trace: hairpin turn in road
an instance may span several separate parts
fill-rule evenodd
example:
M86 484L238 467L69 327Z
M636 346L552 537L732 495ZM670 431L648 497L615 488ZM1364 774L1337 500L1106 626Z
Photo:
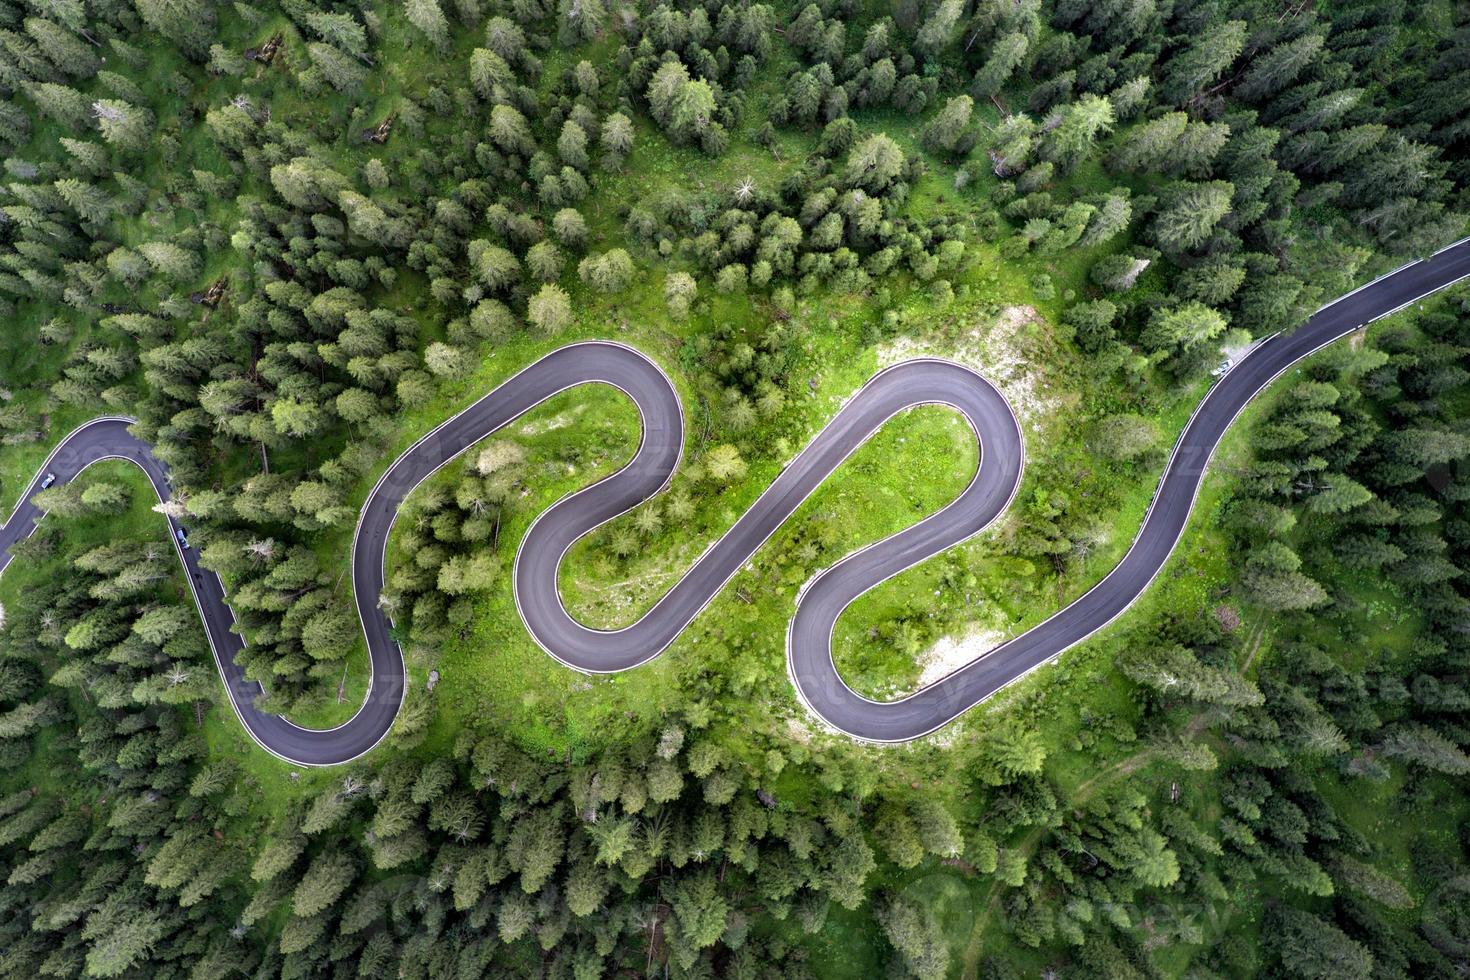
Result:
M951 504L907 529L854 553L809 581L799 595L787 638L787 667L801 701L828 725L855 738L879 742L907 741L932 732L1114 620L1150 585L1184 531L1208 461L1230 424L1254 397L1299 360L1371 322L1470 276L1470 238L1364 285L1325 306L1293 332L1269 337L1241 359L1208 391L1176 442L1141 528L1125 557L1098 584L1054 616L908 697L887 703L866 699L844 684L831 657L832 632L839 615L853 600L884 580L980 532L1005 511L1020 481L1025 453L1019 426L1003 396L982 377L964 366L937 359L915 359L885 369L858 391L750 507L640 620L619 631L597 631L577 623L562 606L556 572L567 549L580 537L665 488L682 453L684 422L678 395L656 363L631 348L610 342L577 343L552 351L423 437L394 461L368 496L357 524L350 559L355 596L372 668L368 694L354 717L334 729L308 730L254 706L263 689L235 661L245 641L230 629L234 621L218 576L199 566L197 551L180 542L178 522L168 517L170 532L232 706L250 735L266 750L294 764L337 765L362 756L386 736L403 701L404 658L376 601L383 590L388 537L400 506L416 486L481 440L560 391L590 382L614 385L636 402L643 434L634 459L609 477L562 499L533 522L518 550L512 577L517 606L531 636L554 658L580 671L624 671L662 652L759 548L851 453L897 412L919 404L947 404L966 418L980 443L980 463L970 484ZM10 547L31 534L44 514L31 500L49 478L65 483L100 459L121 458L141 468L162 501L172 496L166 468L129 430L130 418L110 417L91 420L65 437L48 458L0 531L0 574L11 561Z

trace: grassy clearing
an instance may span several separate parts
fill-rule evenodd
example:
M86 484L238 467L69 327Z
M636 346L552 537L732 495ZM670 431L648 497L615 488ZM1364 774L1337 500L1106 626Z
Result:
M208 709L203 728L211 758L232 760L239 766L243 782L256 801L247 817L248 824L264 830L295 801L312 795L322 787L341 780L341 774L338 770L295 766L266 752L250 738L226 699L222 696Z
M942 506L964 487L975 467L973 435L951 411L922 408L890 423L801 508L700 620L742 654L759 647L761 663L748 663L733 676L741 685L785 689L784 662L780 645L796 588L812 574L853 549L899 529ZM608 551L610 538L637 519L637 511L578 543L564 563L561 583L570 609L590 626L615 627L636 619L755 498L788 460L877 366L874 352L852 351L852 340L836 325L805 332L803 358L816 382L760 440L742 439L736 443L750 467L745 479L721 491L702 495L694 517L641 542L636 557L622 561ZM670 672L665 659L685 659L700 642L681 636L669 657L613 679L576 679L528 641L515 613L507 574L485 603L472 636L446 650L442 662L486 688L487 705L469 701L465 710L503 720L521 737L540 744L553 729L604 734L600 721L617 714L647 716ZM590 435L585 420L609 415L574 391L564 407L547 406L540 416L576 420L535 438L521 437L538 469L523 481L528 490L500 531L502 568L507 568L524 528L546 505L631 457L637 426L625 401L615 400L626 413L622 448ZM551 462L575 445L607 461L605 468L564 475ZM690 422L685 463L700 452L704 422L698 397L685 400ZM820 542L812 540L814 523L826 523ZM560 752L574 748L571 742L546 746ZM529 415L522 429L546 424ZM821 370L821 364L845 366L839 371ZM773 590L787 599L774 602Z

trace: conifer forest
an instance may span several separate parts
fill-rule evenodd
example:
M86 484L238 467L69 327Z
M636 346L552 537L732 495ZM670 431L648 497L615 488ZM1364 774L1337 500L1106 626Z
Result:
M1446 980L1470 974L1470 287L1451 274L1285 368L1231 423L1210 458L1181 536L1119 617L923 737L886 745L847 736L814 712L786 666L793 612L819 573L942 510L997 460L954 408L916 403L883 422L750 555L661 655L628 670L584 674L551 657L524 622L517 549L541 514L632 461L652 429L629 396L608 383L572 386L421 474L395 511L379 595L354 594L360 514L391 463L428 433L554 350L596 339L634 347L668 376L682 410L682 452L664 490L575 540L557 567L557 600L578 624L612 632L642 620L880 370L919 357L971 367L1004 397L1025 443L1018 489L991 526L867 590L835 620L831 662L856 696L891 702L923 689L1086 596L1130 551L1198 407L1276 339L1375 293L1356 289L1411 262L1449 271L1470 228L1470 3L1436 0L0 0L0 516L9 546L0 561L0 978L971 978L975 980ZM247 730L202 617L205 579L223 590L234 667L260 710L306 729L335 730L379 697L365 618L380 617L404 664L402 701L383 740L343 765L305 765ZM168 482L113 454L57 480L65 437L96 417L122 417Z

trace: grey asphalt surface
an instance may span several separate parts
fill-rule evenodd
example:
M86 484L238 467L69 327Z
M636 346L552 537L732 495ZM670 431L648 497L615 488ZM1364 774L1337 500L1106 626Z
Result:
M261 690L234 662L242 644L217 576L198 567L196 551L176 545L232 705L254 740L279 757L303 765L338 765L366 753L386 735L402 702L405 683L403 656L375 599L383 590L387 540L400 506L414 487L478 442L559 391L587 383L613 384L634 400L642 417L642 441L632 461L614 474L559 501L532 524L518 550L512 579L517 606L532 637L554 658L581 671L623 671L657 656L834 469L895 413L919 404L945 404L959 411L975 431L981 447L980 465L968 488L951 504L899 533L846 557L803 587L788 632L788 668L801 700L831 727L866 741L906 741L929 733L1114 620L1152 583L1184 529L1208 461L1229 425L1251 399L1300 359L1382 316L1470 275L1469 239L1341 297L1290 334L1273 337L1250 351L1208 392L1176 443L1141 529L1128 553L1102 581L1053 617L907 698L883 703L863 698L844 684L831 659L831 635L842 609L873 586L983 530L1007 508L1021 475L1025 453L1019 428L1002 395L973 370L934 358L904 362L879 373L853 396L748 510L637 623L618 631L595 631L573 621L560 602L556 574L563 555L579 537L665 488L683 450L683 418L678 396L662 369L634 349L608 342L578 343L553 351L426 435L391 464L364 504L351 551L353 583L373 673L367 698L352 719L331 730L308 730L254 707ZM58 446L0 532L0 573L10 561L10 546L30 534L42 514L29 499L48 472L64 483L101 458L120 457L142 468L162 500L169 495L166 468L127 430L128 420L109 418L81 426Z

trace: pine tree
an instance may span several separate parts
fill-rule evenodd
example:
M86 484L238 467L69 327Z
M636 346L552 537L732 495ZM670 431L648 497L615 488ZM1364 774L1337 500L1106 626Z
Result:
M499 570L499 563L491 553L471 556L452 556L439 569L437 583L439 590L451 595L458 595L468 592L483 591L492 587Z
M559 39L562 44L573 46L592 40L600 34L606 15L602 0L558 0L559 26Z
M1078 344L1083 350L1093 352L1102 350L1115 335L1112 325L1118 314L1117 305L1108 300L1101 299L1077 304L1064 311L1063 319L1074 330Z
M1304 609L1319 605L1327 601L1325 590L1316 582L1299 571L1301 559L1281 542L1269 541L1252 549L1246 563L1243 584L1250 599L1268 609L1275 610Z
M528 895L537 894L562 863L565 847L565 833L555 808L540 808L516 819L506 846L506 856L511 868L519 873L521 890Z
M288 203L306 210L322 210L340 199L342 191L347 189L350 185L346 178L325 164L311 157L298 156L285 163L271 167L270 178L272 186Z
M1060 122L1047 136L1043 144L1043 155L1067 172L1090 155L1099 136L1109 131L1114 121L1112 105L1105 96L1085 95L1063 110Z
M23 21L25 31L36 43L38 48L58 71L72 78L81 79L90 78L97 70L99 63L92 49L73 32L44 17L28 17Z
M514 83L514 72L501 55L484 48L477 48L471 53L469 69L471 83L481 98L489 100L495 98L497 92L504 91Z
M120 976L140 965L167 934L165 924L157 912L144 906L141 897L131 890L113 893L103 904L104 910L92 913L98 924L88 929L92 933L85 957L87 975L106 978Z
M915 40L915 49L924 56L932 58L941 53L955 38L964 9L963 0L942 0L921 26Z
M1183 297L1209 305L1222 306L1233 298L1246 278L1246 268L1228 256L1209 259L1182 272L1176 282L1176 291Z
M1455 776L1462 776L1470 772L1470 757L1456 744L1433 729L1421 724L1406 723L1394 727L1384 741L1382 751L1392 757L1402 759L1430 771Z
M1196 98L1203 90L1212 84L1228 69L1243 50L1248 29L1245 21L1231 20L1214 26L1194 39L1189 46L1166 63L1159 96L1167 103L1182 106Z
M1412 894L1398 881L1373 866L1357 860L1347 854L1339 853L1334 856L1331 866L1332 877L1337 884L1367 897L1387 908L1403 910L1411 908L1416 904Z
M992 141L993 167L997 176L1011 176L1025 169L1034 145L1037 128L1035 121L1022 113L1016 113L1004 119L994 128Z
M358 59L365 59L369 50L366 32L360 23L349 14L317 11L307 15L306 22L312 31L323 41Z
M148 26L170 40L187 56L196 61L205 61L209 43L214 32L215 12L212 6L197 0L132 0L139 14Z
M503 16L494 16L487 21L485 30L486 46L510 64L515 65L522 63L527 55L525 34L515 23Z
M302 824L302 832L309 835L317 834L335 827L348 815L352 808L354 795L348 786L333 784L318 795L312 803Z
M470 262L479 281L490 290L502 292L512 288L520 281L520 263L513 253L503 247L482 240L478 240L470 243L468 250Z
M318 944L324 935L330 920L326 916L302 917L293 915L288 918L281 929L279 941L279 949L282 954L290 955L303 953Z
M564 122L557 144L558 154L565 163L584 172L589 169L590 163L587 152L588 141L586 132L574 121L569 119Z
M332 87L343 92L355 92L360 89L368 74L366 67L351 56L332 45L320 42L307 43L307 53L315 67Z
M1116 118L1119 122L1132 120L1147 105L1152 87L1152 79L1147 75L1139 75L1123 83L1108 93L1109 101L1113 104Z
M114 203L105 191L90 183L72 178L55 181L55 188L67 204L83 220L95 223L105 221L114 211Z
M844 172L844 182L850 188L860 188L871 194L882 195L902 171L904 164L903 152L894 141L884 134L879 133L869 137L854 147L849 155Z
M491 137L502 150L528 157L535 151L536 145L529 126L524 116L512 106L498 103L491 111L490 132Z
M922 139L928 149L935 153L953 150L964 135L969 124L973 108L973 100L968 96L963 95L949 99L944 107L924 129Z
M599 139L604 152L603 161L603 168L614 172L621 169L622 162L633 147L634 135L631 121L621 113L612 113L604 120Z
M593 98L597 96L600 86L600 79L596 68L590 61L583 59L573 68L573 78L580 94Z
M1351 567L1370 569L1377 569L1403 561L1406 556L1404 551L1396 545L1376 535L1367 533L1342 536L1337 540L1334 551L1340 561Z
M566 881L566 900L568 909L575 917L584 918L598 911L601 907L609 886L609 882L605 873L600 868L585 860L580 860L573 864Z
M1029 39L1025 33L1015 32L1003 35L994 42L985 63L975 74L970 87L971 94L978 99L986 99L998 94L1024 60L1030 47Z
M532 324L544 335L557 333L569 326L572 321L572 313L570 299L566 292L555 284L545 284L529 301L527 315Z
M1135 172L1163 169L1190 122L1188 115L1181 111L1163 115L1135 128L1111 156L1111 164L1120 169Z
M1366 487L1341 473L1328 475L1324 479L1325 486L1307 499L1306 506L1309 511L1318 514L1342 514L1372 500L1374 496Z
M64 85L46 82L30 85L26 91L39 110L46 116L65 126L77 131L82 129L90 115L90 104L86 97L76 90Z
M573 208L562 208L554 216L552 222L552 231L556 238L564 245L570 248L578 248L585 244L588 234L586 222L580 212Z
M1259 101L1274 95L1293 82L1322 51L1325 39L1322 34L1313 32L1277 45L1266 52L1255 57L1235 92L1239 97L1248 101Z
M533 277L544 283L557 281L563 271L564 259L559 249L551 241L543 241L532 246L526 255L527 266Z
M531 903L525 896L509 892L501 898L496 917L498 934L502 942L508 945L516 942L527 933L535 921L535 911Z
M920 980L940 980L949 973L949 949L943 933L934 915L929 911L904 900L896 898L888 901L877 910L876 915L884 936L892 947L900 953L907 974Z
M1101 199L1092 213L1086 229L1078 241L1082 246L1087 247L1104 243L1124 232L1132 221L1133 209L1126 189L1114 189Z
M352 884L357 874L356 863L347 855L334 850L327 850L316 856L292 894L292 910L296 915L306 917L317 915L334 905Z
M704 462L705 468L712 480L723 483L733 482L742 478L746 471L746 466L735 447L722 443L711 448L706 455Z
M1160 247L1170 251L1187 251L1203 243L1213 231L1218 222L1230 211L1234 188L1232 184L1222 181L1212 181L1207 183L1181 184L1172 189L1166 196L1166 203L1155 216L1152 226L1154 236Z
M682 321L688 317L691 305L697 294L697 283L692 276L684 272L675 272L668 275L665 282L664 293L670 316L674 319Z
M1135 286L1139 277L1152 264L1151 260L1120 253L1101 258L1092 268L1089 275L1092 282L1106 289L1119 292L1129 290Z
M1213 309L1197 303L1190 303L1169 309L1162 309L1155 313L1139 339L1151 351L1184 351L1211 340L1223 333L1226 326L1225 318Z
M604 293L619 293L630 284L636 271L631 258L626 251L620 248L615 248L599 256L589 256L579 263L578 272L581 279Z
M1180 871L1177 855L1168 846L1168 840L1152 828L1146 827L1139 832L1136 849L1129 857L1129 871L1144 887L1163 888L1171 886L1179 879Z
M1025 730L1013 725L995 727L986 737L983 756L987 772L982 773L985 781L993 785L1001 785L1020 776L1040 771L1046 757L1046 749L1034 731Z
M864 896L864 885L877 864L871 849L860 832L843 836L827 854L826 890L831 899L848 909L855 909L862 903Z
M291 397L276 398L270 405L270 418L274 431L281 435L297 438L304 438L319 432L327 422L326 414L318 403L310 400Z
M956 858L964 852L964 842L958 825L953 816L943 804L931 798L921 797L911 805L910 810L923 846L929 853L942 858Z
M1276 949L1283 965L1290 975L1310 980L1366 980L1373 975L1374 958L1367 948L1349 937L1334 925L1309 912L1281 904L1272 908L1264 928L1270 945Z
M291 868L305 849L307 840L304 836L292 833L280 833L269 841L257 856L251 869L250 875L255 881L262 882L273 880Z
M437 0L405 0L404 4L405 16L411 24L423 33L434 47L442 54L447 52L450 46L449 27L448 22Z
M676 90L668 115L667 130L675 143L692 143L704 141L708 132L716 131L719 125L714 119L716 104L715 94L709 83L701 79L684 81Z
M726 928L730 913L729 907L710 871L705 870L677 876L664 891L674 916L670 937L672 956L686 969L693 965L700 951L714 944Z

